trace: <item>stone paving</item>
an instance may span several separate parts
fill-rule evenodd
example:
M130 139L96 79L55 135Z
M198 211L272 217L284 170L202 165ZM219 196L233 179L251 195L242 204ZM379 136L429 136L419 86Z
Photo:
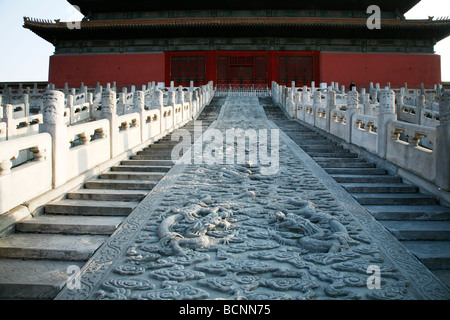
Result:
M450 299L449 290L413 256L316 163L266 116L256 97L228 97L221 110L219 117L193 146L166 175L82 269L79 289L69 286L62 290L56 299L151 299L198 300L221 299L238 300L358 299ZM249 143L242 148L238 141L231 143L224 138L230 132L249 137ZM246 155L245 161L239 161L238 149Z

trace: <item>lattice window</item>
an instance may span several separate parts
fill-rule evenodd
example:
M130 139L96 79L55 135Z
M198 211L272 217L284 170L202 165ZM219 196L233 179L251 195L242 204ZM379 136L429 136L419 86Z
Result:
M297 86L310 85L314 78L314 73L313 56L280 56L278 59L278 83L290 86L292 81L295 81Z
M185 86L190 86L190 81L194 81L194 85L197 86L204 85L206 82L206 56L171 56L171 81L174 81L176 86L180 85Z
M227 56L218 56L217 59L217 83L220 84L228 84L229 82L229 71L228 73L229 65L229 57Z
M255 74L254 83L257 84L267 84L267 57L265 56L256 56L255 59Z
M217 56L217 84L267 84L267 56L254 56L244 55L242 56L234 55L228 56Z

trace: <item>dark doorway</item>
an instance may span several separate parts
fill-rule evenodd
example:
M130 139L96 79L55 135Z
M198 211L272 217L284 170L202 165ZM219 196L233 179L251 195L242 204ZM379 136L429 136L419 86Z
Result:
M241 55L219 55L217 58L217 84L230 84L234 85L257 84L267 84L267 56Z

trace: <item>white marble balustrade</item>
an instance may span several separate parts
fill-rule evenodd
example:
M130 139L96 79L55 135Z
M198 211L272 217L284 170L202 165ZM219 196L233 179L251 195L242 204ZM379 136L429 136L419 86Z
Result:
M43 104L42 113L36 116L39 122L34 133L7 140L7 127L5 122L0 123L0 216L31 199L51 190L62 186L70 180L108 161L126 156L130 151L142 147L158 140L177 128L197 117L205 106L210 103L214 95L212 82L208 84L184 93L183 98L173 105L164 105L162 97L163 93L158 89L154 90L152 99L146 99L146 91L133 91L132 112L121 115L117 113L118 102L116 92L103 90L96 110L89 110L96 115L88 121L67 125L67 110L64 92L55 90L47 90L43 95ZM24 163L17 163L16 159L23 153L30 154ZM83 113L83 106L92 105L93 93L87 102L77 105ZM152 105L146 105L146 101L153 101Z
M446 191L450 191L450 125L449 121L450 91L443 90L440 86L427 90L423 88L414 90L403 88L392 90L388 87L380 89L378 84L370 87L369 94L363 88L360 95L355 91L344 92L344 87L338 92L335 86L330 86L325 89L314 89L315 86L299 88L288 88L273 81L271 92L272 98L285 112L287 116L315 127L339 138L346 142L362 148L406 170ZM301 95L301 99L292 99L296 94ZM293 102L295 106L294 113L291 109Z

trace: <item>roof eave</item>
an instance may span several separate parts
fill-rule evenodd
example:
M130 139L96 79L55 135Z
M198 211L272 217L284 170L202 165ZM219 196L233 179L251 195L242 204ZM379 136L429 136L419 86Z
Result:
M296 22L288 19L284 20L268 19L255 20L223 19L201 19L197 20L183 19L144 20L114 21L82 21L79 29L69 28L66 22L49 23L25 19L24 27L29 29L39 36L52 43L57 39L62 38L66 39L95 38L107 36L114 38L117 31L132 32L137 35L144 30L157 30L161 32L161 36L169 35L176 36L176 31L183 35L190 34L195 37L196 34L203 34L198 30L213 30L218 32L222 35L231 30L240 30L244 33L239 33L242 37L246 33L253 34L255 30L269 30L276 29L288 31L300 30L310 32L315 30L320 34L324 30L331 31L330 35L337 35L338 31L343 32L343 36L354 38L356 34L360 38L379 38L389 30L394 30L402 34L398 35L407 38L417 38L421 36L439 41L450 35L450 20L438 21L417 20L407 21L390 21L381 25L381 30L368 30L364 20L359 21L338 23L345 20L330 20L312 19L307 23Z
M87 17L90 13L111 12L142 11L158 11L167 10L171 11L184 10L276 10L307 10L311 9L332 11L341 10L366 10L369 5L378 5L382 10L389 11L394 11L397 9L404 14L422 0L319 0L305 0L301 1L283 0L274 1L272 0L249 0L245 1L237 0L218 1L202 0L191 2L173 0L169 2L137 0L128 0L126 9L124 9L123 4L111 2L107 0L67 0L70 4L78 6L83 14Z

